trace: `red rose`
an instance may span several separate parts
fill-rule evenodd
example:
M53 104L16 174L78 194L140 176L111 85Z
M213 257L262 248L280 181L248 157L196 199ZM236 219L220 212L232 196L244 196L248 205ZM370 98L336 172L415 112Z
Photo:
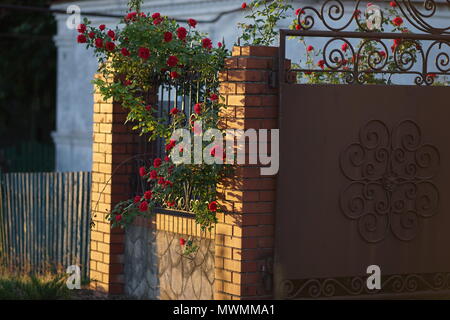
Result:
M170 112L171 115L175 115L178 114L179 110L175 107L171 109Z
M164 177L159 177L158 180L158 184L163 185L165 182Z
M386 52L384 51L380 51L379 53L381 57L386 57Z
M208 204L208 209L213 212L216 212L217 210L217 205L216 201L214 201Z
M178 63L179 60L178 59L176 56L169 56L169 58L167 60L167 66L171 67L175 67Z
M112 42L106 42L106 45L105 46L106 50L111 51L113 51L115 48L115 44Z
M114 39L115 37L115 32L113 30L109 30L107 34L111 39Z
M359 17L361 13L362 12L358 9L357 8L354 12L354 17Z
M391 1L390 4L391 7L397 7L397 5L395 1Z
M77 29L78 32L81 33L85 33L86 31L86 25L84 24L80 24Z
M161 167L159 166L162 164L162 160L159 158L155 158L153 164L155 168Z
M170 160L168 156L165 156L164 160L167 162L171 161Z
M324 69L325 63L325 61L324 60L320 60L317 65L322 69Z
M115 216L115 220L118 222L122 220L122 215L120 214Z
M99 28L101 31L105 30L106 26L103 24L99 26Z
M393 19L392 22L395 26L401 26L403 23L403 19L401 17L397 17Z
M138 50L138 56L144 60L147 60L149 58L150 54L150 50L148 48L140 47Z
M125 18L126 21L131 20L135 21L134 20L136 19L137 13L138 12L131 12L127 14Z
M216 94L211 94L210 96L210 100L213 101L217 101L218 99L218 95Z
M139 210L142 212L144 212L148 210L148 203L145 201L141 202L141 203L139 207Z
M215 157L216 153L216 149L219 147L215 146L211 148L210 153L211 156Z
M197 24L197 21L194 19L188 19L188 23L191 27L195 28Z
M314 50L313 46L311 45L310 44L307 48L307 52L310 52Z
M167 152L168 151L169 151L175 146L176 142L176 141L172 139L166 146L165 148Z
M185 245L186 241L184 238L180 238L179 241L180 245L183 246Z
M165 182L164 180L164 185L165 187L169 186L173 186L173 183L171 181L167 180Z
M88 36L89 34L89 38L93 39L95 36L95 32L91 31L92 32L89 32Z
M394 39L394 46L396 47L401 44L402 40L400 39Z
M173 34L170 32L165 32L164 35L164 41L166 42L168 42L172 41L173 37Z
M101 38L97 38L95 41L95 46L98 48L103 48L103 40Z
M146 175L146 171L145 166L144 168L143 166L139 168L139 173L141 177L145 176Z
M179 77L179 75L176 71L172 71L170 74L170 77L173 79L175 79Z
M180 40L185 40L187 35L187 30L183 27L179 27L177 30L177 35Z
M159 24L164 20L161 18L157 19L156 18L153 22L154 25L158 25Z
M175 206L175 202L173 201L167 201L167 205L170 207L171 207Z
M221 48L223 44L220 42L217 43L218 48Z
M146 191L144 194L144 198L148 200L151 199L152 195L152 191Z
M130 80L126 80L122 83L126 86L128 86L132 84L132 81Z
M347 43L344 43L341 47L341 48L345 53L347 51L348 47L349 47Z
M79 34L77 37L77 42L80 43L86 43L87 41L87 39L85 35L83 34Z
M194 105L194 111L196 114L200 114L202 109L201 105L202 104L198 103Z
M148 111L151 111L152 106L150 105L148 105L144 108Z
M304 13L305 11L301 8L300 8L295 11L295 15L297 15L297 16Z
M150 173L150 179L157 179L157 172L154 170L153 169Z
M134 203L137 203L141 201L141 196L135 196L134 201Z
M244 1L244 3L242 3L241 8L244 9L248 6L247 5Z
M206 49L211 49L212 47L212 42L209 38L206 38L202 39L202 47Z
M121 51L122 55L125 56L130 56L130 53L127 48L122 48Z
M161 17L160 13L156 12L157 13L152 14L152 18L155 19L160 19Z

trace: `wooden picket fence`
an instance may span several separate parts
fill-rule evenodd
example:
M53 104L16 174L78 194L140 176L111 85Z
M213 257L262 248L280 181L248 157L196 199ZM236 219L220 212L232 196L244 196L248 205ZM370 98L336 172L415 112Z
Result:
M40 172L38 173L12 173L0 174L0 257L3 264L12 270L22 270L42 272L55 267L66 268L70 265L77 264L81 266L82 276L88 277L89 268L90 188L91 176L90 172L54 172L50 173Z

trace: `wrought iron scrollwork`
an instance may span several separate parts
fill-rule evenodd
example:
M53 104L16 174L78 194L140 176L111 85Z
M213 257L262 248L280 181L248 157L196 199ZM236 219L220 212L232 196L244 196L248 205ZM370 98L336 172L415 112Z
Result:
M325 0L320 9L317 9L311 6L307 6L303 7L298 16L298 24L305 30L311 30L316 23L315 16L319 19L327 30L336 32L346 30L351 26L353 21L357 24L359 28L365 31L371 31L367 27L361 20L362 7L361 4L367 2L360 0L356 1L352 11L346 12L346 8L342 0ZM450 34L450 26L441 28L432 26L427 20L435 16L439 3L434 0L422 0L423 10L417 8L421 2L409 0L395 0L396 6L409 23L417 29L425 33L437 35L441 35ZM335 25L341 21L344 22L339 26ZM450 0L445 0L447 4L450 4ZM349 12L350 18L346 17ZM445 3L440 4L445 6Z
M319 298L326 298L344 296L375 295L380 294L406 294L435 291L450 290L450 273L432 273L428 274L416 274L390 275L382 278L382 286L380 290L371 290L367 288L366 281L367 277L359 276L343 278L315 278L300 280L285 280L281 282L279 288L284 299Z
M382 15L381 25L371 31L367 26L364 20L365 15L363 6L368 2L359 0L349 9L342 0L325 0L320 8L305 6L299 12L297 20L300 30L283 30L281 36L318 37L327 39L321 51L322 60L317 68L304 66L290 70L300 75L304 74L319 73L323 74L338 73L343 74L344 83L353 84L377 83L392 84L392 75L411 75L416 85L433 85L437 76L450 76L450 25L445 27L432 26L431 21L439 10L439 6L450 6L450 0L443 2L438 2L434 0L425 0L421 2L406 0L395 0L396 7L410 25L411 30L422 33L403 32L399 33L382 33L384 20ZM356 26L359 31L354 33L350 29ZM282 81L286 81L287 77L281 77ZM351 41L357 39L361 40L359 42ZM420 9L419 3L423 5Z
M440 154L436 146L422 143L422 133L419 126L413 120L404 120L391 130L382 122L374 119L361 128L359 136L359 142L351 144L340 155L340 165L343 175L351 182L341 191L340 202L341 210L346 217L357 222L357 228L362 238L369 243L375 243L384 240L390 231L396 238L402 241L408 241L414 239L419 232L420 220L432 217L437 214L439 205L439 192L433 180L439 169L440 163Z

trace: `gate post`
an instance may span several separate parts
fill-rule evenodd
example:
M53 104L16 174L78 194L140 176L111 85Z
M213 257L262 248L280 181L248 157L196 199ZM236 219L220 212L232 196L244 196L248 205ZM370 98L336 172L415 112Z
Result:
M126 200L132 197L131 182L132 177L137 175L131 158L139 154L139 133L132 129L132 124L124 124L128 113L120 104L109 99L105 102L97 87L95 87L94 100L93 129L93 156L91 202L91 217L94 224L91 229L90 248L90 276L92 289L111 294L124 294L124 243L125 237L124 230L119 228L111 229L111 224L106 218L106 214L111 211L118 202ZM156 96L148 96L152 101Z
M273 299L272 278L274 243L274 224L276 181L275 176L260 176L260 164L255 165L237 165L232 178L225 179L218 187L220 202L226 210L227 214L219 214L216 227L215 250L215 299ZM232 57L226 60L225 70L220 73L220 94L225 100L226 107L221 110L220 127L228 129L278 129L278 89L270 85L278 59L278 47L265 47L247 46L245 47L234 47Z

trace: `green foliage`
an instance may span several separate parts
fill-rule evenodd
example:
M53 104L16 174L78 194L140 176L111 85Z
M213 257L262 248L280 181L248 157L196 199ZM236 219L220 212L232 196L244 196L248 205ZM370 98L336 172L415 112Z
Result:
M182 27L174 20L156 13L147 15L139 11L140 1L130 1L130 7L137 11L128 13L122 21L124 25L123 29L107 30L94 26L86 18L79 30L78 42L85 43L87 48L93 48L95 55L98 59L102 77L93 81L105 98L121 102L122 106L128 110L127 121L134 124L133 129L148 136L150 140L162 139L167 145L167 152L173 149L175 142L168 141L174 130L184 128L193 131L193 121L202 121L203 130L217 127L219 109L223 106L219 103L217 94L218 88L217 74L223 67L228 51L222 44L214 46L206 35L195 29L196 21L190 21L187 28ZM125 226L133 222L137 216L147 217L158 207L187 210L196 214L196 220L203 229L210 229L216 221L216 209L210 210L207 205L216 201L216 184L226 171L224 164L174 164L170 156L160 163L141 169L146 172L142 176L146 183L148 192L133 199L117 204L108 217L114 226ZM161 85L168 85L181 89L192 81L200 84L207 83L207 87L191 102L198 103L202 112L193 113L188 120L183 112L166 115L159 115L158 106L149 104L145 98L146 94L155 90ZM177 90L181 95L184 90Z
M1 72L0 83L0 144L9 145L13 143L25 140L36 140L42 142L51 142L50 132L54 130L55 124L56 80L56 50L52 38L56 31L56 24L54 18L51 14L32 14L15 10L1 10L0 27L1 31L0 40L0 68ZM49 5L47 0L10 0L7 4L42 6Z
M66 276L62 275L40 276L32 275L30 276L0 276L0 300L47 300L66 299L71 297L71 293L66 284Z
M278 36L276 28L278 22L288 17L288 14L293 8L289 0L254 0L248 5L251 11L250 14L245 17L253 22L249 24L239 22L238 27L243 31L239 38L239 44L244 45L267 46L273 45Z

